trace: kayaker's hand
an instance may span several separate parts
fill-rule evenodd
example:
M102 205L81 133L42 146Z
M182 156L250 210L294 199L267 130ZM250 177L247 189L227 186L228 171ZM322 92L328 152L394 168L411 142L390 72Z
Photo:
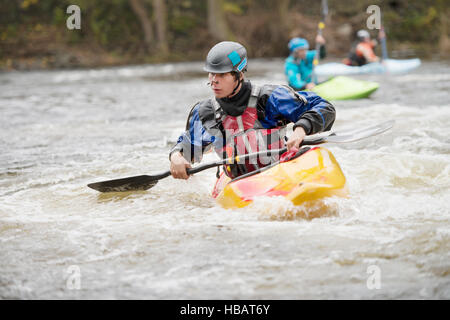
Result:
M315 86L315 84L311 82L311 83L306 84L305 88L308 90L310 90L314 88Z
M293 132L288 141L287 142L287 146L288 150L289 150L294 147L296 148L300 148L299 147L306 135L305 130L301 127L297 127Z
M323 36L319 34L316 36L315 42L316 40L316 43L318 43L322 45L325 44L325 40Z
M186 160L180 152L176 152L171 155L170 160L171 164L170 167L170 171L173 178L180 179L185 179L185 180L189 178L189 176L187 173L186 169L191 167L190 163Z

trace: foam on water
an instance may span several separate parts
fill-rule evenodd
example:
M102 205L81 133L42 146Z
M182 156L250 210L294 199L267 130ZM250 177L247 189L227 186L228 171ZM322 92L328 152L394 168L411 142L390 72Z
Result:
M214 169L204 171L183 182L167 177L147 192L100 194L85 186L92 182L168 170L168 152L184 125L190 106L209 95L204 79L189 79L167 82L147 78L148 73L174 74L192 71L192 64L115 68L108 70L21 73L0 75L0 143L3 151L0 157L0 298L46 298L91 299L106 298L192 299L413 298L450 298L450 156L450 107L448 103L448 65L425 62L415 73L396 77L370 76L370 80L382 82L380 88L371 99L336 102L337 116L335 131L367 126L392 119L396 120L394 128L384 134L354 143L324 146L333 152L347 179L349 198L331 198L315 204L296 207L282 198L261 198L242 210L221 209L210 196L215 179ZM272 72L254 78L255 83L282 82L282 60L256 62ZM368 266L377 266L381 272L381 289L372 291L367 287ZM82 285L79 290L70 290L70 266L79 267ZM216 156L207 153L203 161L212 161ZM428 88L427 94L418 94L423 85Z

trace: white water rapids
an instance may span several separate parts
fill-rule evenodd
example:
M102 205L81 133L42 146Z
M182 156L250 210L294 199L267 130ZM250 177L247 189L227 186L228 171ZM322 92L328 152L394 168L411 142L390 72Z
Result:
M327 200L329 208L326 214L315 216L280 199L261 199L241 210L221 209L210 196L215 178L215 169L204 171L183 182L167 177L149 191L122 194L101 194L85 186L91 182L165 171L169 168L168 151L183 129L190 106L210 95L201 63L127 67L93 70L2 73L0 79L0 298L7 299L406 299L450 299L450 65L443 62L424 62L420 68L404 75L374 75L357 77L380 82L380 88L368 99L333 102L338 112L333 130L359 128L395 118L395 127L384 134L354 143L324 146L334 154L347 179L351 197ZM276 59L250 62L249 79L256 83L284 83L283 61ZM214 159L212 154L206 154L204 161Z

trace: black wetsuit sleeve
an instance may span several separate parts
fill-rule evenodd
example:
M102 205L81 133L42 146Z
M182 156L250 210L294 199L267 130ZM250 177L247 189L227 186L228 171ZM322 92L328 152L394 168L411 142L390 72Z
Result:
M294 129L299 126L303 128L308 136L309 135L321 132L330 130L335 120L336 115L336 111L334 107L331 103L314 93L310 92L301 92L307 100L307 111L302 114L300 118L296 121L294 125Z
M299 120L295 124L293 129L299 126L303 128L308 136L309 135L321 132L330 130L335 120L336 113L333 105L328 102L322 104L320 111L315 108L309 111L305 112Z

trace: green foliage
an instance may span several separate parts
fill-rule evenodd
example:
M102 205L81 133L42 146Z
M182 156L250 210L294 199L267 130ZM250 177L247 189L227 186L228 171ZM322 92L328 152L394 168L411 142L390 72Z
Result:
M197 23L195 17L180 14L180 15L173 16L169 23L170 23L170 27L173 32L186 35L190 33L191 30L196 27Z
M242 15L244 12L242 8L237 4L229 1L225 1L223 4L223 8L224 12L238 15Z
M128 5L128 2L123 0L113 0L113 1L96 6L91 6L87 13L88 25L87 27L92 31L92 35L96 38L101 45L109 49L116 47L127 47L132 42L139 42L140 27L138 22L132 11Z
M58 25L60 25L64 24L67 18L67 16L64 10L60 7L55 7L53 10L53 24Z
M0 35L0 41L5 41L10 39L14 39L17 35L18 33L18 29L17 25L16 25L10 24L12 25L9 25L4 29L1 30Z
M155 56L145 56L142 27L130 5L130 0L0 0L0 53L22 51L13 49L14 44L19 49L26 42L29 48L33 47L32 41L51 41L54 48L58 43L76 45L82 44L94 48L100 48L116 56L131 55L141 52L144 56L140 61L150 61L168 59L181 60L185 57L203 56L208 47L215 41L208 33L207 14L208 0L164 0L167 7L167 37L171 53L165 57ZM363 27L367 15L366 10L369 5L373 4L381 6L385 26L389 42L406 42L433 47L446 31L442 20L448 20L448 0L424 0L420 1L400 0L328 0L329 11L335 23L346 21L351 24L352 28ZM223 9L232 33L240 35L237 41L244 42L255 55L285 55L285 40L289 38L289 34L297 29L307 29L308 24L315 24L320 15L320 1L303 0L289 1L288 19L297 18L299 25L285 26L279 20L279 0L223 0ZM68 17L66 10L71 3L81 7L81 31L68 31L65 25ZM152 0L142 0L147 8L148 16L152 22L156 39L156 29ZM308 35L311 39L315 35Z
M406 40L414 42L420 42L431 43L436 41L439 37L439 22L438 10L433 6L410 6L407 11L406 8L400 8L397 10L393 10L387 11L384 15L385 22L389 32L389 36L391 39L402 40ZM400 15L398 13L399 10L408 13Z

